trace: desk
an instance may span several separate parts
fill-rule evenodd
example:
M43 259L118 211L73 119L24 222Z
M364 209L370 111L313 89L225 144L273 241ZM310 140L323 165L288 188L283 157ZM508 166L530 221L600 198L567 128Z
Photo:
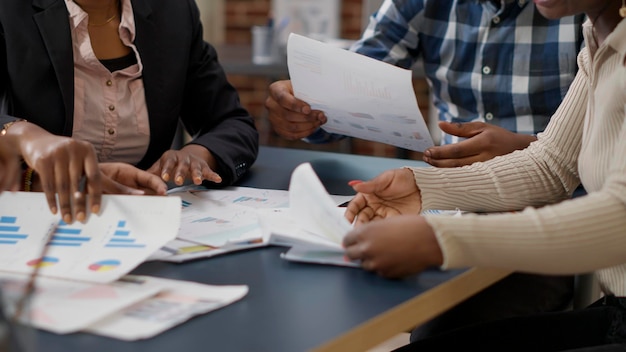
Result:
M37 330L38 345L47 352L88 351L92 352L167 351L193 352L198 351L281 351L294 352L311 350L322 351L362 351L435 316L507 275L504 271L481 269L454 270L447 272L432 270L404 280L387 280L359 269L295 263L284 261L278 257L286 249L278 247L268 247L180 264L149 262L141 265L132 273L195 281L210 284L247 284L251 290L241 301L184 323L151 339L130 343L82 333L63 336ZM352 194L345 184L350 179L367 179L388 168L423 164L415 161L266 147L261 147L258 161L239 185L267 188L287 189L290 171L301 162L310 161L331 193Z

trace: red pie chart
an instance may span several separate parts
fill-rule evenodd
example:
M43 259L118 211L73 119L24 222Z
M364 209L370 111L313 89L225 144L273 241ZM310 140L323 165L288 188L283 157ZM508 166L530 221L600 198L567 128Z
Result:
M107 259L109 260L102 260L89 265L89 270L94 271L108 271L116 269L121 263L119 260L111 259Z

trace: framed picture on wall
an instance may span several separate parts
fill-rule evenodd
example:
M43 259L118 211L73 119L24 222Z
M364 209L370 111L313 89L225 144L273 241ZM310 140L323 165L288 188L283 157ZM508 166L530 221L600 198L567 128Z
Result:
M281 45L286 45L288 35L292 32L306 36L315 39L321 40L339 38L340 32L340 0L272 0L272 6L273 22L278 36L278 40Z

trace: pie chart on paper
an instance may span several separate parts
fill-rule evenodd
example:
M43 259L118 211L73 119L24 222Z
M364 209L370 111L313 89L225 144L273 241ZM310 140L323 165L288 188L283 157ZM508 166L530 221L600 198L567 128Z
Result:
M31 260L27 262L27 265L33 267L47 267L52 266L58 263L60 259L53 257L44 256L44 257L36 259Z
M102 260L89 265L89 270L94 271L100 272L103 271L108 271L116 269L122 263L118 260L113 259L110 259L106 260Z

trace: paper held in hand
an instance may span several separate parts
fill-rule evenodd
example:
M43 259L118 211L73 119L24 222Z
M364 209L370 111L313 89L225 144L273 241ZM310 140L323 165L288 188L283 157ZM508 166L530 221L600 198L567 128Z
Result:
M265 209L259 209L261 227L267 242L271 244L293 247L282 257L288 260L324 264L359 267L359 262L348 261L345 257L342 243L343 237L353 227L343 216L344 208L338 208L315 173L310 163L303 163L294 170L291 177L289 189L289 208Z
M289 37L287 49L289 72L295 96L311 105L312 109L323 111L329 120L321 127L328 132L384 143L407 149L421 152L433 145L433 141L418 107L412 83L412 72L371 58L292 33Z

